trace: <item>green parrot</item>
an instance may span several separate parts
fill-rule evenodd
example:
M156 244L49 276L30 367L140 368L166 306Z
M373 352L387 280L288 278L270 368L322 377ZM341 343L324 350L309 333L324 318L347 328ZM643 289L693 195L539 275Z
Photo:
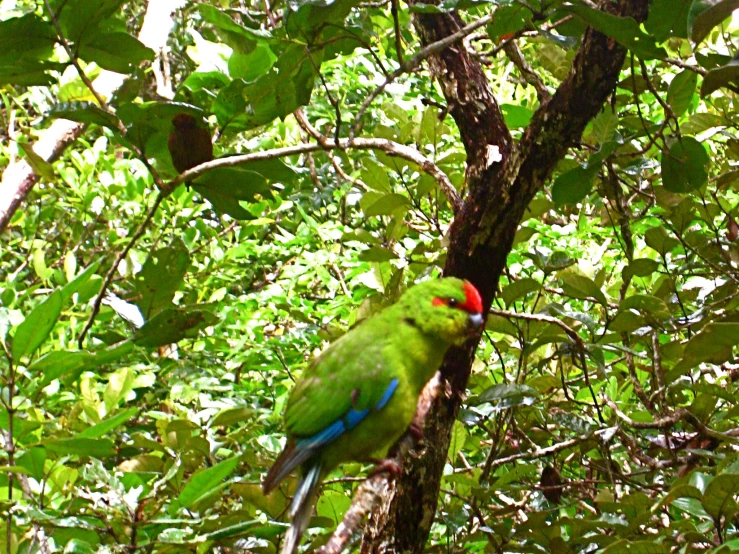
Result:
M393 305L363 321L324 350L304 372L291 391L284 416L288 442L263 482L263 490L266 495L295 469L300 468L301 477L289 511L292 523L286 535L282 554L292 554L296 550L301 536L307 527L322 479L340 463L351 460L378 462L381 469L393 469L392 464L384 464L374 456L386 456L388 450L407 430L413 418L421 391L437 371L448 348L454 344L460 345L483 325L481 295L471 283L454 278L425 281L411 288Z

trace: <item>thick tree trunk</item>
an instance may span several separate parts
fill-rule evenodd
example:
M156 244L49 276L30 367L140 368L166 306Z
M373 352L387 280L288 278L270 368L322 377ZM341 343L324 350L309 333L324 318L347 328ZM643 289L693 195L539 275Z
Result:
M431 70L441 86L467 151L467 197L451 228L445 274L463 277L474 283L482 293L486 311L491 306L516 231L529 203L551 175L556 164L580 138L587 123L600 112L605 101L613 93L627 51L609 37L588 29L568 75L554 95L538 109L519 144L514 145L482 69L461 44L448 48L430 60ZM478 340L474 340L448 354L441 371L451 393L437 397L426 419L424 427L425 455L408 461L404 475L389 487L388 493L371 514L363 536L361 553L423 552L436 510L442 473L446 461L452 427L461 404ZM463 25L457 14L421 15L415 16L414 23L424 45L444 38ZM630 16L643 22L648 12L648 0L601 1L601 7L619 16Z

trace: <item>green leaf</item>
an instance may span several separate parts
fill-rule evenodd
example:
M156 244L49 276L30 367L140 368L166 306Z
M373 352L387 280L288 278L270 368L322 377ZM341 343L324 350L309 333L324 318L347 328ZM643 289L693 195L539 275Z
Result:
M603 306L607 308L607 301L603 292L593 280L583 275L573 274L569 273L562 277L564 290L567 294L579 299L593 298Z
M259 160L253 161L243 166L243 168L257 173L262 176L267 180L271 182L278 182L284 184L290 184L298 178L296 171L279 159L269 159L267 160Z
M210 422L209 427L226 426L230 426L234 424L247 421L254 416L255 412L253 408L244 406L240 407L226 408L217 413Z
M739 323L718 323L714 322L707 325L697 334L692 337L686 345L683 354L683 358L676 367L675 370L683 373L703 362L722 363L731 357L733 348L739 343Z
M694 137L683 136L681 140L676 141L670 148L668 153L663 153L661 162L663 187L668 191L675 193L687 193L702 187L707 181L708 176L706 170L706 166L710 161L705 149Z
M61 455L67 455L88 456L98 458L103 458L115 455L115 450L113 442L109 439L95 438L82 438L74 437L64 439L48 440L44 441L44 447L49 451Z
M142 269L135 277L135 285L140 297L137 304L143 316L147 320L166 307L172 306L172 300L176 292L182 284L190 261L188 249L180 238L175 238L169 246L155 251L147 259Z
M654 38L640 30L639 25L633 17L618 17L599 10L580 4L565 6L565 10L575 13L595 29L613 38L622 45L628 48L638 56L645 59L658 59L666 57L666 53L663 48L657 47Z
M202 91L207 91L211 95L217 90L227 86L232 81L229 77L218 71L196 71L189 74L182 84L183 87L195 93Z
M515 325L506 318L492 314L488 316L485 324L485 328L487 331L509 335L515 337L519 337L519 332Z
M80 45L78 51L80 58L90 62L95 62L99 67L114 72L127 74L133 72L144 60L154 60L154 52L128 33L120 32L112 32L94 36L90 41L85 42Z
M654 296L643 294L635 294L624 299L619 306L620 310L627 310L631 309L639 311L660 319L666 319L670 317L670 312L663 300Z
M52 25L35 14L31 13L20 17L7 19L0 22L0 66L16 64L20 62L32 62L41 63L52 55L57 38L57 34Z
M17 464L27 470L28 475L40 482L44 475L44 465L46 458L46 450L42 447L34 447L28 449L19 456L16 459Z
M684 483L672 487L669 492L659 503L660 506L669 504L677 498L688 498L701 499L703 494L696 486Z
M701 96L705 97L722 87L727 87L735 83L739 76L739 57L735 56L728 63L717 68L711 69L704 77L700 91Z
M47 114L47 117L54 119L60 118L87 124L96 124L114 130L118 130L118 119L92 102L68 102L54 105Z
M227 214L237 219L253 219L252 215L241 206L240 201L251 202L257 201L259 196L266 197L271 195L271 188L266 178L257 171L240 167L224 167L212 170L199 177L192 183L193 189L209 200L217 210Z
M49 73L53 71L62 72L65 68L65 64L53 62L44 62L22 59L13 61L0 59L0 84L18 85L25 86L48 86L54 83L56 79Z
M669 549L665 546L661 544L647 540L621 539L613 543L603 550L601 554L665 554L669 553Z
M27 161L37 175L49 181L53 180L55 178L53 166L35 152L32 145L27 143L18 143L19 147L23 150Z
M644 234L645 241L648 246L656 251L661 255L664 256L679 244L679 241L673 237L667 234L664 228L660 227L655 227L646 231Z
M651 275L658 270L660 265L657 261L645 258L639 258L641 259L636 259L626 267L625 267L622 273L624 281L629 280L635 276L644 277Z
M229 129L234 132L253 129L271 122L278 117L283 119L300 107L309 102L317 74L315 68L322 64L321 51L311 51L312 61L308 58L307 50L303 46L295 45L287 48L280 56L268 73L251 82L247 82L242 79L235 79L225 88L220 91L212 109L222 126L228 125Z
M105 21L109 22L120 9L125 0L65 0L63 4L56 2L55 10L59 13L58 20L61 26L63 34L68 41L79 44L85 40L95 36L99 31L101 23Z
M710 517L705 511L700 501L695 498L678 498L671 503L672 506L691 515L701 519L707 519Z
M702 497L701 502L706 512L717 522L723 515L728 519L739 511L739 507L734 499L735 495L739 494L739 474L731 474L719 474L708 484Z
M692 101L696 89L698 78L697 73L688 70L684 70L673 78L669 86L667 96L667 102L676 116L679 116L686 112Z
M70 539L64 547L64 554L94 554L97 550L93 548L89 542L75 538Z
M178 503L181 508L188 508L195 505L202 499L207 496L227 478L236 468L239 462L240 457L238 455L226 460L225 460L214 466L197 472L190 478L181 491L177 499Z
M61 291L57 290L53 293L43 302L34 308L31 312L18 327L15 332L12 345L12 355L15 360L19 360L24 356L31 356L40 345L44 342L51 332L61 314L63 300Z
M511 129L526 127L530 122L533 116L533 110L520 105L510 104L502 104L500 107L503 114L506 125Z
M731 15L733 11L739 8L739 0L693 0L688 17L688 30L692 41L697 45L705 39L713 28L721 23Z
M55 379L63 377L68 378L75 378L85 370L94 368L100 365L112 362L129 353L133 350L133 342L125 341L104 349L92 352L84 351L53 351L46 354L29 366L29 372L33 375L42 375L41 386L46 386Z
M507 308L514 302L530 293L541 289L541 284L537 280L530 278L525 278L512 282L503 289L501 293L501 297L504 301Z
M736 182L739 177L739 170L733 170L725 173L719 176L716 180L716 187L720 188L732 183Z
M379 262L388 261L393 259L397 259L398 256L391 250L380 246L374 246L361 252L358 257L360 261L366 261Z
M269 32L259 29L254 29L240 25L225 11L206 4L198 4L197 8L205 21L212 24L215 28L217 34L222 38L223 42L233 49L238 54L247 54L254 51L258 45L267 48L267 45L272 41L272 37Z
M329 2L322 0L296 0L290 4L290 11L287 15L287 24L288 34L293 37L297 36L306 37L311 41L319 38L321 29L327 26L342 24L348 16L351 9L356 3L352 0L336 0Z
M374 191L385 193L390 193L391 191L387 170L374 159L368 157L363 160L362 167L360 172L363 182Z
M249 521L244 521L223 527L215 531L213 531L201 536L202 539L208 541L216 541L243 534L248 531L250 536L255 537L259 535L268 536L276 536L285 532L286 524L278 523L266 526L259 520L251 520ZM256 533L257 530L268 531L265 533Z
M486 28L488 34L493 42L499 42L502 36L522 30L526 24L532 17L532 12L520 4L514 3L509 5L500 5L495 13L495 17L491 23ZM413 7L420 7L420 4Z
M581 201L589 194L592 189L593 180L597 174L597 167L585 167L579 166L558 176L552 186L552 199L557 207L567 204L575 204Z
M11 473L21 475L28 475L28 470L22 466L16 465L10 466L4 465L6 466L0 466L0 473Z
M695 113L690 115L688 120L685 124L681 125L682 132L687 135L696 135L708 130L724 125L725 121L719 116L715 114L703 113Z
M456 460L459 453L462 449L464 445L468 435L464 425L461 421L458 420L453 423L451 438L449 448L449 460Z
M211 312L197 305L184 307L167 308L159 312L135 333L134 343L140 346L155 347L176 343L185 338L195 336L199 330L213 325L218 321L218 317Z
M96 438L104 436L114 429L127 421L135 415L139 411L135 408L130 408L114 416L110 417L99 423L88 428L77 435L80 438Z
M687 38L687 26L688 14L693 0L654 0L649 9L649 15L645 25L646 31L653 35L658 43L666 40L671 37Z
M99 260L92 263L83 271L71 280L62 288L61 292L64 302L68 300L88 283L99 267L101 262L100 260Z
M108 383L105 388L103 395L103 400L106 413L112 412L121 402L125 400L129 393L133 390L134 382L136 378L136 373L132 368L124 367L109 375L108 379Z
M538 233L536 229L529 227L524 226L519 228L515 235L513 243L514 246L529 241L534 235Z
M255 217L242 206L237 198L226 189L222 189L219 184L214 187L203 185L193 185L192 188L209 201L216 211L229 216L237 220L251 220Z
M366 209L364 211L366 217L389 215L393 215L399 212L405 213L411 205L410 201L407 197L400 194L392 193L383 196L373 203Z
M617 137L617 131L619 123L618 114L609 108L604 108L592 122L593 133L598 143L602 147L608 143L614 141ZM598 161L602 161L605 156L604 156ZM589 163L588 166L594 165Z
M485 403L494 403L500 408L508 408L517 405L531 405L539 395L534 389L526 385L504 383L494 385L485 390L476 398L470 400L470 405L479 405Z

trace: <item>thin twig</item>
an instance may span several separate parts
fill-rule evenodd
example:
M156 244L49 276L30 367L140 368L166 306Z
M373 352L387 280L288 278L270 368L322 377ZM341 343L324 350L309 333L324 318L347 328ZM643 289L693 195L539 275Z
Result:
M553 454L573 447L592 438L593 434L588 434L583 436L558 443L551 446L540 449L517 454L493 460L490 463L490 467L493 468L519 460L530 460L537 459L549 456Z
M403 74L411 72L430 56L442 51L478 29L490 23L493 19L493 14L490 14L460 29L454 33L419 50L416 54L400 65L400 67L387 76L384 82L377 86L367 97L363 102L355 117L351 127L349 136L350 140L354 138L359 128L360 123L366 111L377 96L390 84Z
M653 358L653 370L657 388L656 392L659 399L663 413L665 409L665 392L664 375L661 354L661 348L659 340L659 333L655 330L652 334Z
M403 65L402 44L402 40L399 21L399 17L398 0L391 0L391 13L394 23L395 41L396 53L398 61L401 66Z
M148 226L161 203L167 195L160 191L152 206L147 213L144 219L123 250L119 252L105 277L99 293L95 299L91 313L83 329L78 338L78 345L82 349L85 336L92 326L95 318L99 312L104 296L114 277L118 267L121 262L127 255L136 242L143 234Z
M120 119L118 119L114 111L109 107L107 103L95 89L92 83L80 65L77 56L72 50L64 35L56 15L50 5L48 0L44 0L44 4L57 33L57 36L62 46L70 59L70 61L79 74L80 78L93 95L101 108L110 114L116 117L119 130L125 134L125 127Z
M708 427L686 408L680 408L665 416L654 420L650 422L635 421L621 411L615 403L611 400L607 398L606 403L622 421L634 429L659 429L663 430L671 428L679 422L683 421L688 423L696 429L704 436L712 438L724 442L728 442L732 444L739 444L739 438L736 437L737 429L727 433L714 430Z
M563 329L568 336L575 344L577 348L584 377L586 384L590 391L597 414L600 422L604 423L605 421L602 415L598 401L591 383L587 367L585 354L587 350L584 342L577 332L562 321L555 317L539 314L517 313L491 308L490 313L504 317L511 318L545 322L556 325Z

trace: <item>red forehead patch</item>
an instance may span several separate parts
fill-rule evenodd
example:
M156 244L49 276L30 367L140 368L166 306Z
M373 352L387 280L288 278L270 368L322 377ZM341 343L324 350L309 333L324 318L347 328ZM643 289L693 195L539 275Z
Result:
M483 309L481 296L476 288L470 282L466 281L464 283L464 290L466 298L464 304L458 306L470 313L481 313Z

